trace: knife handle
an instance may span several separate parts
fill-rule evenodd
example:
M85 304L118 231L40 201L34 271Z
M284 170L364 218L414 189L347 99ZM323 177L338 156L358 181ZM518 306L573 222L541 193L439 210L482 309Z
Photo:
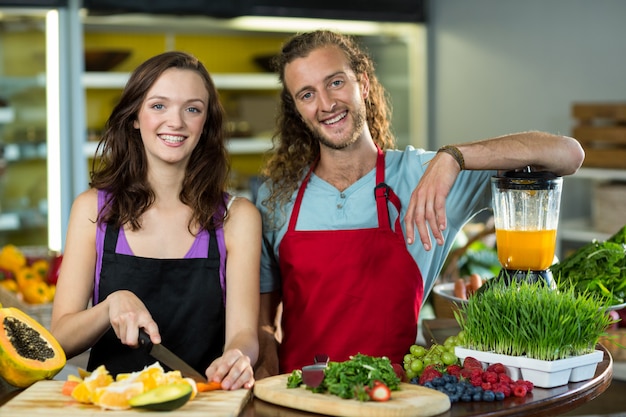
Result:
M142 327L139 330L139 335L138 342L140 347L145 347L143 348L149 349L151 348L153 344L151 341L150 337L145 331Z

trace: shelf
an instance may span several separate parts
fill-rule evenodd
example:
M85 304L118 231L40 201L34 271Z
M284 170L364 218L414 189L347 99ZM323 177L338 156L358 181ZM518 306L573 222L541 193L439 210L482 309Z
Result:
M34 88L42 88L46 86L46 76L45 73L30 77L18 76L0 76L0 90L5 98L27 89Z
M271 149L272 143L270 138L234 138L227 141L227 147L228 151L231 155L244 154L261 154ZM98 142L86 142L83 148L85 155L91 158L95 154Z
M3 124L10 123L14 120L15 116L15 112L13 108L11 107L0 107L0 124Z
M579 179L610 180L615 180L626 181L626 170L618 169L594 168L588 168L584 167L579 169L577 173L570 177L572 178Z
M21 143L10 143L3 145L4 151L4 159L8 162L15 162L29 160L35 160L40 159L45 160L47 157L47 147L45 142L25 142Z
M280 87L277 75L272 73L233 73L231 74L212 74L212 78L217 88L225 90L278 90ZM131 73L109 72L87 72L83 74L82 80L84 88L97 89L123 89Z
M560 241L589 242L595 239L599 241L603 241L607 239L611 236L610 234L597 231L593 229L589 219L568 219L561 222L558 233Z

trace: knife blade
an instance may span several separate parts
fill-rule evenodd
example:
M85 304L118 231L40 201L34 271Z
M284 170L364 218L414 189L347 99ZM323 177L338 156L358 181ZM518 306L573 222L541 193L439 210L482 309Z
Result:
M145 349L152 357L171 369L180 371L183 377L188 377L197 382L207 382L207 378L196 370L175 354L161 344L153 344L150 339L149 335L141 328L139 331L139 345Z

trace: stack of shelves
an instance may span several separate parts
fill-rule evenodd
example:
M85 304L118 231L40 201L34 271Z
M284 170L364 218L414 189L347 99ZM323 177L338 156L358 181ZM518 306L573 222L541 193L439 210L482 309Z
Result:
M234 73L232 74L213 74L212 78L218 90L260 90L277 91L280 87L277 76L272 73ZM87 72L83 74L82 82L84 89L123 89L131 73L113 72ZM231 138L228 143L228 149L231 154L262 154L271 148L271 142L270 138L255 137L247 138ZM93 157L96 150L97 142L86 142L84 148L85 155L88 157Z

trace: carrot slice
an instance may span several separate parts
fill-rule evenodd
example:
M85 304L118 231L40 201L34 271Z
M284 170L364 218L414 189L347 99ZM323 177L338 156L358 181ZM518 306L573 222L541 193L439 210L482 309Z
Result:
M206 383L202 382L198 382L196 383L198 391L199 392L204 392L222 389L221 384L222 383L218 382L211 381Z
M67 396L71 396L72 392L76 386L80 383L80 381L72 380L67 380L63 385L62 390L62 394Z

